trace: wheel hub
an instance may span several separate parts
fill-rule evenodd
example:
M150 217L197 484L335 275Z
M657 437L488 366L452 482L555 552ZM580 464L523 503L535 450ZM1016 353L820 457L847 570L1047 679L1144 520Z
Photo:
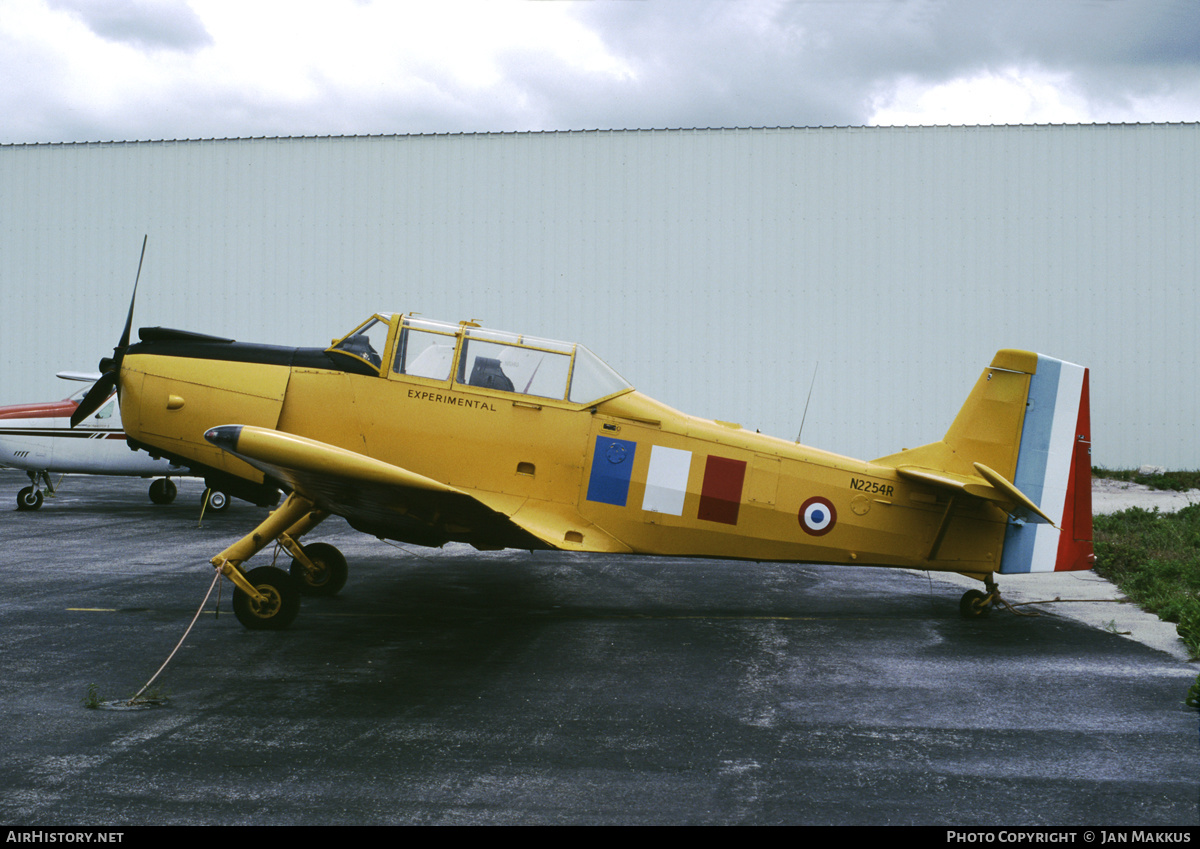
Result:
M282 599L276 588L269 585L259 585L255 587L262 595L266 596L266 600L261 602L251 599L249 607L259 618L268 619L276 615L281 607Z

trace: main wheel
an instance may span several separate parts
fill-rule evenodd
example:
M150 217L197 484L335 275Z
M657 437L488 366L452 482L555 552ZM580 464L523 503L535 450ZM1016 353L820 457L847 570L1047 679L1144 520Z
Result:
M987 617L991 606L988 602L988 594L978 590L969 590L960 598L960 614L963 618L970 619Z
M37 510L43 503L44 497L42 492L31 486L23 488L18 494L17 499L17 510Z
M293 558L291 562L290 574L303 595L325 597L331 597L342 589L348 577L348 566L345 558L338 549L329 544L317 542L302 547L304 552L317 568L316 574L310 572L303 564Z
M218 490L208 490L208 501L207 505L208 509L218 513L226 511L229 507L229 498L225 493Z
M163 505L172 503L177 494L177 487L170 479L164 478L153 481L149 489L149 495L150 499L154 504Z
M261 602L255 600L239 588L234 588L233 605L235 614L244 627L251 630L285 630L294 620L299 612L300 594L291 577L280 569L264 565L253 570L246 575L248 582L267 598Z

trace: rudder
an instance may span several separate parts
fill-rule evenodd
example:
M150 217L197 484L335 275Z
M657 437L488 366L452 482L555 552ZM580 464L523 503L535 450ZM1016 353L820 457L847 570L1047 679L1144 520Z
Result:
M1091 569L1093 564L1091 484L1089 372L1085 367L1037 354L1036 371L1031 375L1015 474L1013 482L1051 518L1059 529L1039 524L1010 522L1006 530L1000 573L1004 574Z

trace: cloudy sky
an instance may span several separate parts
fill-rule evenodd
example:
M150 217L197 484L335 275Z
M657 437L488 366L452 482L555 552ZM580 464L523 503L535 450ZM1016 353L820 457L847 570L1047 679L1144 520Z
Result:
M1200 2L1187 0L418 0L0 0L0 143L305 135L504 131L621 128L1200 121Z

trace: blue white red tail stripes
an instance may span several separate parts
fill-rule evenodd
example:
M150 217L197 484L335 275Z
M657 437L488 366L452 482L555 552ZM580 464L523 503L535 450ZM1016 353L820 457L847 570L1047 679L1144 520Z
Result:
M1090 418L1087 368L1038 354L1037 371L1031 376L1017 462L1013 483L1052 519L1055 525L1010 522L1006 534L1000 573L1019 573L1092 568L1090 480Z

